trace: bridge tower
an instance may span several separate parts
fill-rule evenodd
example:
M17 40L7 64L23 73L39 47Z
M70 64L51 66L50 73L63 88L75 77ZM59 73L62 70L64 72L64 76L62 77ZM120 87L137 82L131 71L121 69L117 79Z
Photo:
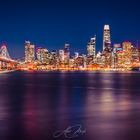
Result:
M0 49L0 56L1 60L0 63L0 69L7 69L8 68L10 63L8 63L4 60L9 60L7 61L11 60L11 59L8 52L7 48L5 44L3 44Z
M9 59L10 60L11 59L10 56L8 52L8 50L5 44L3 44L0 49L0 57L4 58L5 59Z

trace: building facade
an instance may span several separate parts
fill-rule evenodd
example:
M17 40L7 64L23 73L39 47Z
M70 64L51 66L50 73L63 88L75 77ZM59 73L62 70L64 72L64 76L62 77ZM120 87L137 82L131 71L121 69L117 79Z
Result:
M25 44L25 62L28 63L33 63L35 60L35 45L33 45L28 41L26 41Z
M103 52L106 48L106 50L109 49L110 49L111 45L111 40L110 29L109 25L104 25L104 29L103 38Z
M87 56L89 57L93 57L93 62L95 62L96 56L96 35L92 38L91 39L87 46Z
M70 44L65 44L64 47L64 63L67 64L69 63L70 55L70 49L69 51L70 47Z
M132 61L132 49L133 47L131 42L127 41L128 42L123 42L122 44L124 56L123 54L123 61L124 59L123 63L125 68L130 67L131 67Z
M44 48L38 48L36 53L37 57L37 61L42 64L47 64L48 62L47 63L48 59L48 50Z

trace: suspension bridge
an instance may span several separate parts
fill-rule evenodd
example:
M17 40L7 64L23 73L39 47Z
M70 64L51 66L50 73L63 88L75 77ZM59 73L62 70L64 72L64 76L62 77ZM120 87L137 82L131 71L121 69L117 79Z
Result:
M11 70L15 69L17 64L18 64L18 62L12 59L11 58L8 51L7 46L4 44L3 44L0 49L0 70Z

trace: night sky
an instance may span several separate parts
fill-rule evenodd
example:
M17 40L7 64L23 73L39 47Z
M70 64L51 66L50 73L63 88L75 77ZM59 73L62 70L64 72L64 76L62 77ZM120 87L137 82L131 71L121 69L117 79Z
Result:
M71 52L78 51L82 53L86 53L86 45L90 38L96 34L97 38L97 50L101 50L102 46L103 28L104 24L109 24L111 29L111 35L112 43L121 43L122 41L129 40L134 43L140 40L140 2L137 0L75 0L0 0L0 43L6 43L8 47L11 57L23 58L24 54L24 44L25 40L29 40L36 45L48 48L50 51L56 49L60 49L64 47L64 43L71 43Z

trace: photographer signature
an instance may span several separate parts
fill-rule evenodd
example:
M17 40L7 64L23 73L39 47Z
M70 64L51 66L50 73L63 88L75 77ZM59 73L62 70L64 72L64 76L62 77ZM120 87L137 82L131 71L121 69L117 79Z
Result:
M60 137L61 136L65 136L65 138L70 138L68 139L78 137L86 133L86 129L82 129L82 125L76 124L78 125L70 126L64 130L59 130L53 133L53 137L56 138Z

